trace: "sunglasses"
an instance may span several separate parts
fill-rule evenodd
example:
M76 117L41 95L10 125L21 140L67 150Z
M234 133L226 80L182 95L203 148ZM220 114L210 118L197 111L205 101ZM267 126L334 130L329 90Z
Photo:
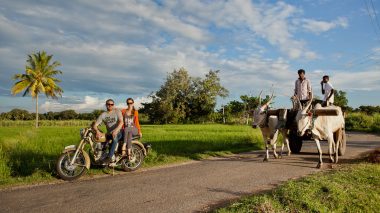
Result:
M134 102L127 102L128 105L134 104Z
M110 106L114 106L114 104L110 104L108 103L105 105Z

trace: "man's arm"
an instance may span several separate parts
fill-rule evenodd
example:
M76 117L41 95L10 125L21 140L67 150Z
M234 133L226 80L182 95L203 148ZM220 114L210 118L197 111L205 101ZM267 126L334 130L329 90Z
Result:
M331 91L327 99L326 98L326 102L331 98L334 93L334 89L331 89Z
M118 124L118 125L112 132L112 136L115 137L116 137L116 136L120 131L122 129L123 123L123 118L122 114L120 110L117 110Z
M102 114L100 115L99 116L95 122L94 121L92 127L96 132L96 137L99 138L101 133L98 128L99 124L100 125L102 121Z
M321 90L322 94L325 94L325 91L323 87L323 81L321 81Z

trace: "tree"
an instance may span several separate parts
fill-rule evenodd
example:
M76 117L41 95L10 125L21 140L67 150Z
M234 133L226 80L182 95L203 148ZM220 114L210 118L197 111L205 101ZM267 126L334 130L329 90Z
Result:
M205 76L205 79L194 79L193 83L195 91L192 95L190 109L188 117L193 120L197 120L208 117L213 113L216 105L216 99L219 95L219 97L227 97L229 91L223 87L220 83L220 79L218 76L219 70L215 71L210 70Z
M345 109L348 107L348 99L346 97L346 92L338 90L334 90L334 105L339 106L344 110Z
M186 111L188 107L188 103L190 102L190 94L193 90L192 88L192 80L188 73L184 68L180 68L179 70L175 70L167 75L166 81L154 95L153 93L150 97L154 100L148 104L144 104L144 105L152 122L167 123L176 123L184 121L186 117Z
M178 70L175 70L171 73L169 73L164 84L160 88L157 92L151 94L152 102L148 103L143 103L143 108L141 111L147 114L151 122L156 123L175 123L192 121L196 121L211 115L214 111L217 96L225 97L228 93L226 89L220 85L220 80L218 76L218 71L210 71L206 75L204 79L191 77L183 67Z
M229 102L222 108L218 110L218 113L223 113L223 109L225 118L230 119L231 119L231 117L239 118L244 117L246 125L249 121L249 116L252 112L259 104L259 96L255 97L256 96L241 95L240 97L241 101L233 100ZM262 103L266 103L270 98L270 96L266 94L266 97L261 100ZM244 121L240 121L241 124Z
M50 64L50 60L52 59L53 55L47 55L45 51L41 52L35 53L28 55L27 63L25 71L25 74L17 74L13 76L14 80L18 80L11 89L11 94L15 95L25 90L23 96L30 94L34 100L36 98L36 128L38 128L38 97L40 93L45 93L46 96L54 99L62 95L63 91L57 84L60 80L55 77L58 74L62 74L62 71L55 69L61 65L57 60Z
M31 120L33 119L31 115L27 110L19 109L12 109L11 111L7 113L8 115L7 114L7 119L14 120Z
M78 114L73 110L63 110L65 111L61 111L59 114L60 121L61 120L65 120L76 119L78 118Z
M50 120L55 120L57 118L57 114L59 114L51 111L50 111L46 113L45 114L45 119Z
M373 115L375 113L380 113L380 106L362 106L364 105L360 106L354 111L362 112L366 113L368 115Z

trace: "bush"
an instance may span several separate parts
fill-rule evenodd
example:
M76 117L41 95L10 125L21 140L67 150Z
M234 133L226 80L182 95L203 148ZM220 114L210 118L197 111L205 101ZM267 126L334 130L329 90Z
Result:
M374 114L373 119L373 123L371 127L371 131L374 132L380 133L380 113L376 113L378 114Z
M362 131L375 132L380 133L380 114L378 113L373 114L373 116L368 115L364 113L358 112L354 113L349 113L345 120L346 124L346 126L345 124L347 130L356 131Z

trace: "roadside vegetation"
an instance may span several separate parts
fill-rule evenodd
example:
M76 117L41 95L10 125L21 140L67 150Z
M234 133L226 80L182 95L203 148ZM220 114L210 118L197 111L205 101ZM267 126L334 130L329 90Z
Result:
M338 170L326 171L314 174L298 180L292 180L268 193L246 197L238 201L233 203L228 207L215 210L216 213L233 212L326 212L377 212L380 208L380 163L375 164L362 162L353 164L344 164Z
M80 139L79 132L81 128L88 126L87 122L75 121L70 122L66 121L55 121L57 126L46 126L42 125L37 129L32 127L33 123L31 120L28 127L20 125L10 127L4 126L0 128L0 187L5 186L56 180L55 165L56 161L60 153L66 145L78 144ZM221 156L233 153L259 149L263 148L262 138L258 130L253 129L248 126L240 126L214 124L210 125L142 125L143 137L142 142L147 142L152 144L152 150L145 161L143 167L149 167L205 158L211 156ZM98 174L104 174L103 169L93 167L88 173L89 175ZM74 122L79 126L72 126Z
M369 115L365 113L361 112L351 112L353 113L349 113L347 117L345 118L346 122L346 129L350 131L360 131L371 132L380 133L380 113L376 113Z

